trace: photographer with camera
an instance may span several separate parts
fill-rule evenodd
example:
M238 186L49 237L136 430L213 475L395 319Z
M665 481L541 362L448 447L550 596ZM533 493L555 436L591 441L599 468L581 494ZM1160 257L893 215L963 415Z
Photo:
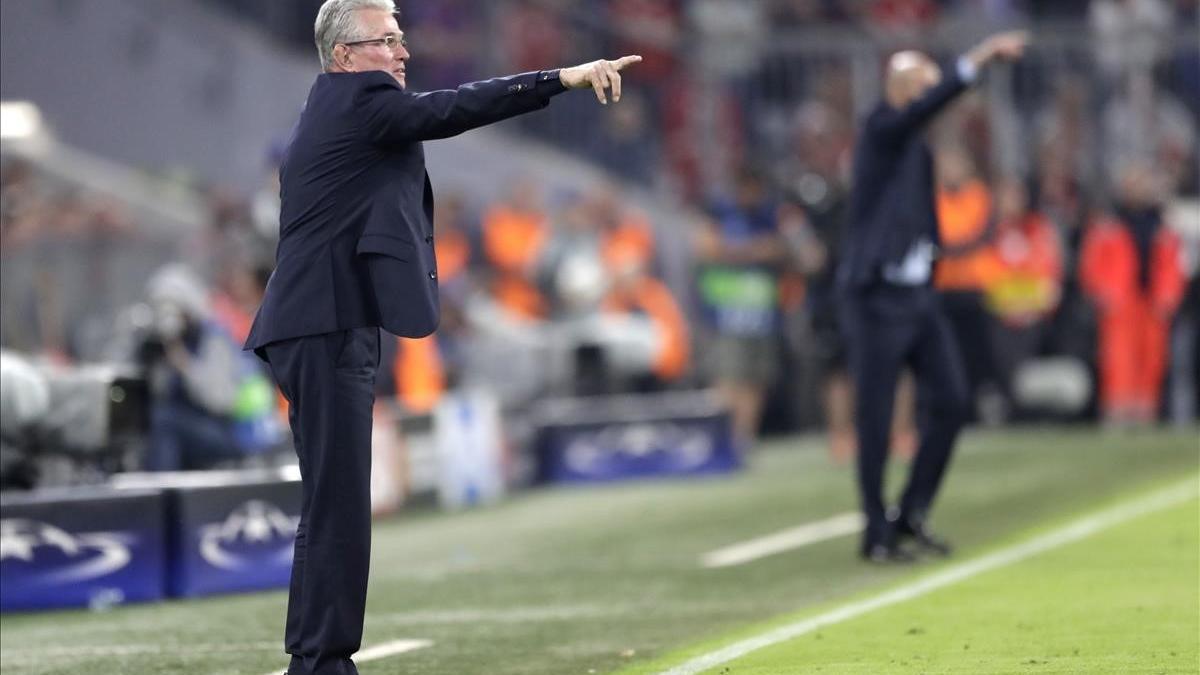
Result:
M246 458L271 448L279 441L280 429L274 417L272 386L256 362L244 355L230 334L210 317L208 293L202 283L182 265L168 265L157 272L147 286L153 321L148 336L140 342L137 358L144 370L151 394L149 441L144 463L145 470L162 471L211 468L222 462Z

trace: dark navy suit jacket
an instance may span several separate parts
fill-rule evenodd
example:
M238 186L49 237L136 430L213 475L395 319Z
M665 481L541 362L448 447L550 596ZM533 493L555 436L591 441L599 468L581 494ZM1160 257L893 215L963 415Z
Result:
M437 278L432 227L434 200L420 141L450 137L471 129L547 106L550 97L565 90L554 71L535 72L461 85L458 89L414 94L403 89L387 72L323 73L315 81L280 168L281 194L280 237L274 271L244 347L255 350L275 341L376 325L398 336L419 337L435 331L439 317Z
M878 282L883 264L900 262L916 241L923 237L936 245L939 239L934 196L933 162L923 131L931 118L967 87L954 66L944 69L941 82L900 110L882 102L868 115L858 138L853 167L853 186L838 275L838 286L845 290L862 288Z

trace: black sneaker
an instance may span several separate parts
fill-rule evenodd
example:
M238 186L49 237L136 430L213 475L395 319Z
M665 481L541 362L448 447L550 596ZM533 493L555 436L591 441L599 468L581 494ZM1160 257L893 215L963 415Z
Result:
M894 524L894 532L899 540L911 540L920 552L945 557L952 555L952 546L945 540L931 533L922 521L914 523L903 517L899 517Z

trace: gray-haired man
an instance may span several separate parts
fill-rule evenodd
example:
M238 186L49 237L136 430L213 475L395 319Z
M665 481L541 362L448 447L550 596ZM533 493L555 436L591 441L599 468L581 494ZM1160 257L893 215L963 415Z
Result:
M412 338L432 333L438 322L437 274L432 231L433 194L425 168L421 141L444 137L547 106L551 97L568 89L591 87L601 102L620 99L620 70L640 60L638 56L469 83L456 89L417 94L405 90L409 53L390 0L327 0L317 14L315 36L324 72L317 77L281 165L281 227L276 266L246 345L267 360L290 405L290 419L302 475L302 513L296 539L285 638L290 675L346 675L358 672L350 658L361 646L370 550L370 446L374 380L379 358L379 328Z

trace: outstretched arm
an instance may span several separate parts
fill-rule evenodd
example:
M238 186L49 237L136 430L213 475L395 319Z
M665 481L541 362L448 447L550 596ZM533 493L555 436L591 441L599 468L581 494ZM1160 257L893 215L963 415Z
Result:
M592 87L602 105L607 103L606 90L611 90L614 101L619 100L621 91L620 71L642 59L634 54L615 60L599 60L573 67L536 72L465 84L453 90L413 93L400 88L388 75L382 73L363 91L358 105L364 116L366 130L373 141L382 144L397 144L444 138L521 114L545 107L551 97L567 89Z

